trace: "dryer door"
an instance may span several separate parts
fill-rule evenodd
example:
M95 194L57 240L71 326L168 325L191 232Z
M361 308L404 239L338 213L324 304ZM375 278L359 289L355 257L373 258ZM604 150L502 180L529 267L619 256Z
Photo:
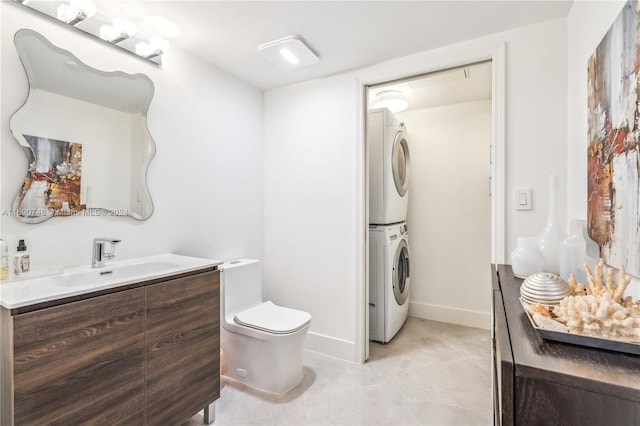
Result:
M410 158L406 134L404 131L399 131L396 135L393 143L392 152L392 172L396 189L399 195L404 197L407 192L409 181Z
M410 263L409 252L406 239L402 239L398 245L394 258L393 283L392 281L394 296L398 305L403 305L407 300L409 295L410 279Z

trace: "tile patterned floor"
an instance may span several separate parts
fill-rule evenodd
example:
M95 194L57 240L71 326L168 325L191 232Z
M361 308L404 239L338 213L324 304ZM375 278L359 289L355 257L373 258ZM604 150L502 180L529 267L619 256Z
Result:
M492 414L490 365L490 331L409 317L398 335L388 344L371 343L369 360L364 364L355 364L306 350L303 363L305 376L301 384L288 393L280 396L262 393L224 378L220 398L216 403L216 419L214 425L492 425ZM185 424L189 426L202 425L202 415L197 415Z

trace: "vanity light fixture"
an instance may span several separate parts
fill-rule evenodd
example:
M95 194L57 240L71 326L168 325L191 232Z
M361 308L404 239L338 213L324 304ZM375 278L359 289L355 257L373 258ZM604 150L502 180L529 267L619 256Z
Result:
M146 43L137 33L137 25L131 20L120 17L113 19L109 16L106 10L97 11L96 4L105 2L94 0L36 1L24 0L12 0L17 4L23 6L27 9L44 15L57 21L67 24L72 28L100 39L139 58L145 59L157 65L162 65L162 55L169 51L169 44L165 39L158 37L153 37ZM180 32L180 28L167 18L154 17L156 24L149 34L158 34L169 38L177 36ZM144 26L149 32L149 19L140 21L140 27ZM87 20L86 24L77 25Z
M69 4L64 3L59 6L57 10L57 19L70 25L75 26L82 21L96 14L96 6L94 2L90 0L70 0Z
M397 90L385 90L376 94L373 99L371 104L371 108L386 108L393 112L399 112L405 110L408 106L408 99L406 95L402 92Z
M141 42L136 45L136 54L145 58L150 59L159 56L168 52L169 50L169 43L165 39L158 37L152 37L148 43Z
M305 39L298 35L291 35L280 39L262 44L257 47L260 53L273 63L284 69L289 69L302 67L318 63L320 59L318 54Z
M111 43L116 44L125 40L136 34L136 25L132 22L123 18L115 18L112 26L106 25L101 26L99 34L100 38Z

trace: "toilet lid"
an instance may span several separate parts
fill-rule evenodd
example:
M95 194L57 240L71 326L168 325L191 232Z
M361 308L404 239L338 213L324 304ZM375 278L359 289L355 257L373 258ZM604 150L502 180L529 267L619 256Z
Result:
M234 322L241 325L276 334L285 334L292 333L304 327L310 323L311 319L311 315L306 312L288 308L281 307L274 304L270 301L266 301L259 305L253 307L235 315Z

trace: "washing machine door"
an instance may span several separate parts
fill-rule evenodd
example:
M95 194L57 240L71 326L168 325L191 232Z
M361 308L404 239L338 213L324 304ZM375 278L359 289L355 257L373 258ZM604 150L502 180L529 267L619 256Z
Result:
M399 243L394 258L393 283L392 281L394 296L398 305L403 305L407 300L409 295L410 279L410 263L409 252L406 240L402 239Z
M404 131L397 132L393 143L392 152L392 172L396 189L399 195L403 196L407 193L409 182L409 176L410 160L407 137Z

